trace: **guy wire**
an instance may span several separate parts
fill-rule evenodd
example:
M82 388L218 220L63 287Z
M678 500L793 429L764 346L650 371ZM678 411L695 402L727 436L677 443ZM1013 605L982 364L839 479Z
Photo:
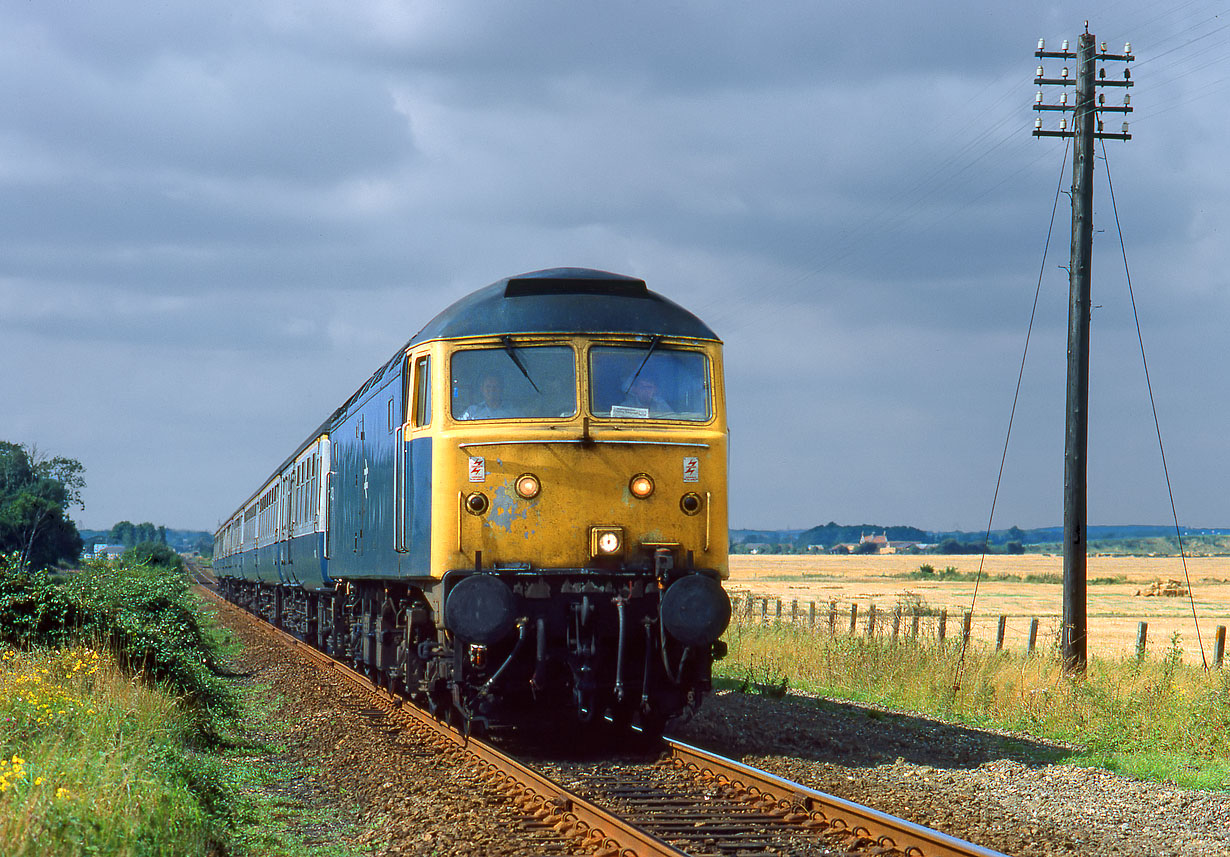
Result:
M984 540L969 613L972 618L989 543L990 534L1007 455L1011 433L1022 384L1024 371L1042 283L1060 195L1062 190L1069 144L1065 141L1065 146L1059 181L1055 194L1029 321L1005 439ZM960 678L968 644L968 636L963 633L960 653L954 677L953 690L955 694L960 688Z

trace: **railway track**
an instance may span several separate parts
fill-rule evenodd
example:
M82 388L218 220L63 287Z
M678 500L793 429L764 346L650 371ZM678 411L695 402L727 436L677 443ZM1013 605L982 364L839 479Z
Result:
M463 734L294 637L259 620L215 594L203 579L201 588L231 616L255 623L321 669L330 671L369 696L374 716L429 733L442 756L477 768L522 815L527 833L543 838L543 853L590 853L608 857L746 857L757 855L868 854L919 857L996 857L997 852L807 787L673 739L665 739L662 757L652 760L629 758L591 762L535 761L532 767L491 744Z

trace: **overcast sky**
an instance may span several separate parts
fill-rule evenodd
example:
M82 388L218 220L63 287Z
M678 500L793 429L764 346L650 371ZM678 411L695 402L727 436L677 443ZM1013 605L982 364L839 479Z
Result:
M732 527L803 527L834 521L977 529L987 525L1038 278L1042 285L994 526L1061 524L1070 208L1061 194L1046 265L1042 258L1056 192L1072 182L1063 140L1032 138L1036 40L1076 42L1084 23L1115 52L1133 43L1132 141L1105 143L1179 520L1191 526L1230 525L1227 440L1230 295L1230 4L1200 0L1067 3L707 2L249 2L83 3L44 0L0 5L0 10L0 438L79 459L88 470L82 526L103 529L122 519L212 530L311 430L434 314L462 295L507 275L556 266L589 266L633 275L699 314L727 343ZM1089 522L1166 523L1171 516L1104 163L1096 171Z

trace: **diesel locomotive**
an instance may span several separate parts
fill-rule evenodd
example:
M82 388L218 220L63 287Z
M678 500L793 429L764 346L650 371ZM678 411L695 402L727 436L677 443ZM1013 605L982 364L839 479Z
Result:
M730 618L730 601L720 582L728 576L727 441L721 341L696 315L649 289L641 279L587 269L557 268L504 279L463 298L436 316L305 439L215 533L214 568L223 596L450 719L478 728L608 721L659 731L667 719L694 710L709 687L712 662L726 652L721 636Z

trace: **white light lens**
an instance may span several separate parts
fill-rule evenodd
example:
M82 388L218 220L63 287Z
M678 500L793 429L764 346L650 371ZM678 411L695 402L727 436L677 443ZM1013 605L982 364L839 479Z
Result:
M598 546L601 552L606 553L613 553L619 549L619 539L618 535L612 532L607 532L600 535L598 542Z

